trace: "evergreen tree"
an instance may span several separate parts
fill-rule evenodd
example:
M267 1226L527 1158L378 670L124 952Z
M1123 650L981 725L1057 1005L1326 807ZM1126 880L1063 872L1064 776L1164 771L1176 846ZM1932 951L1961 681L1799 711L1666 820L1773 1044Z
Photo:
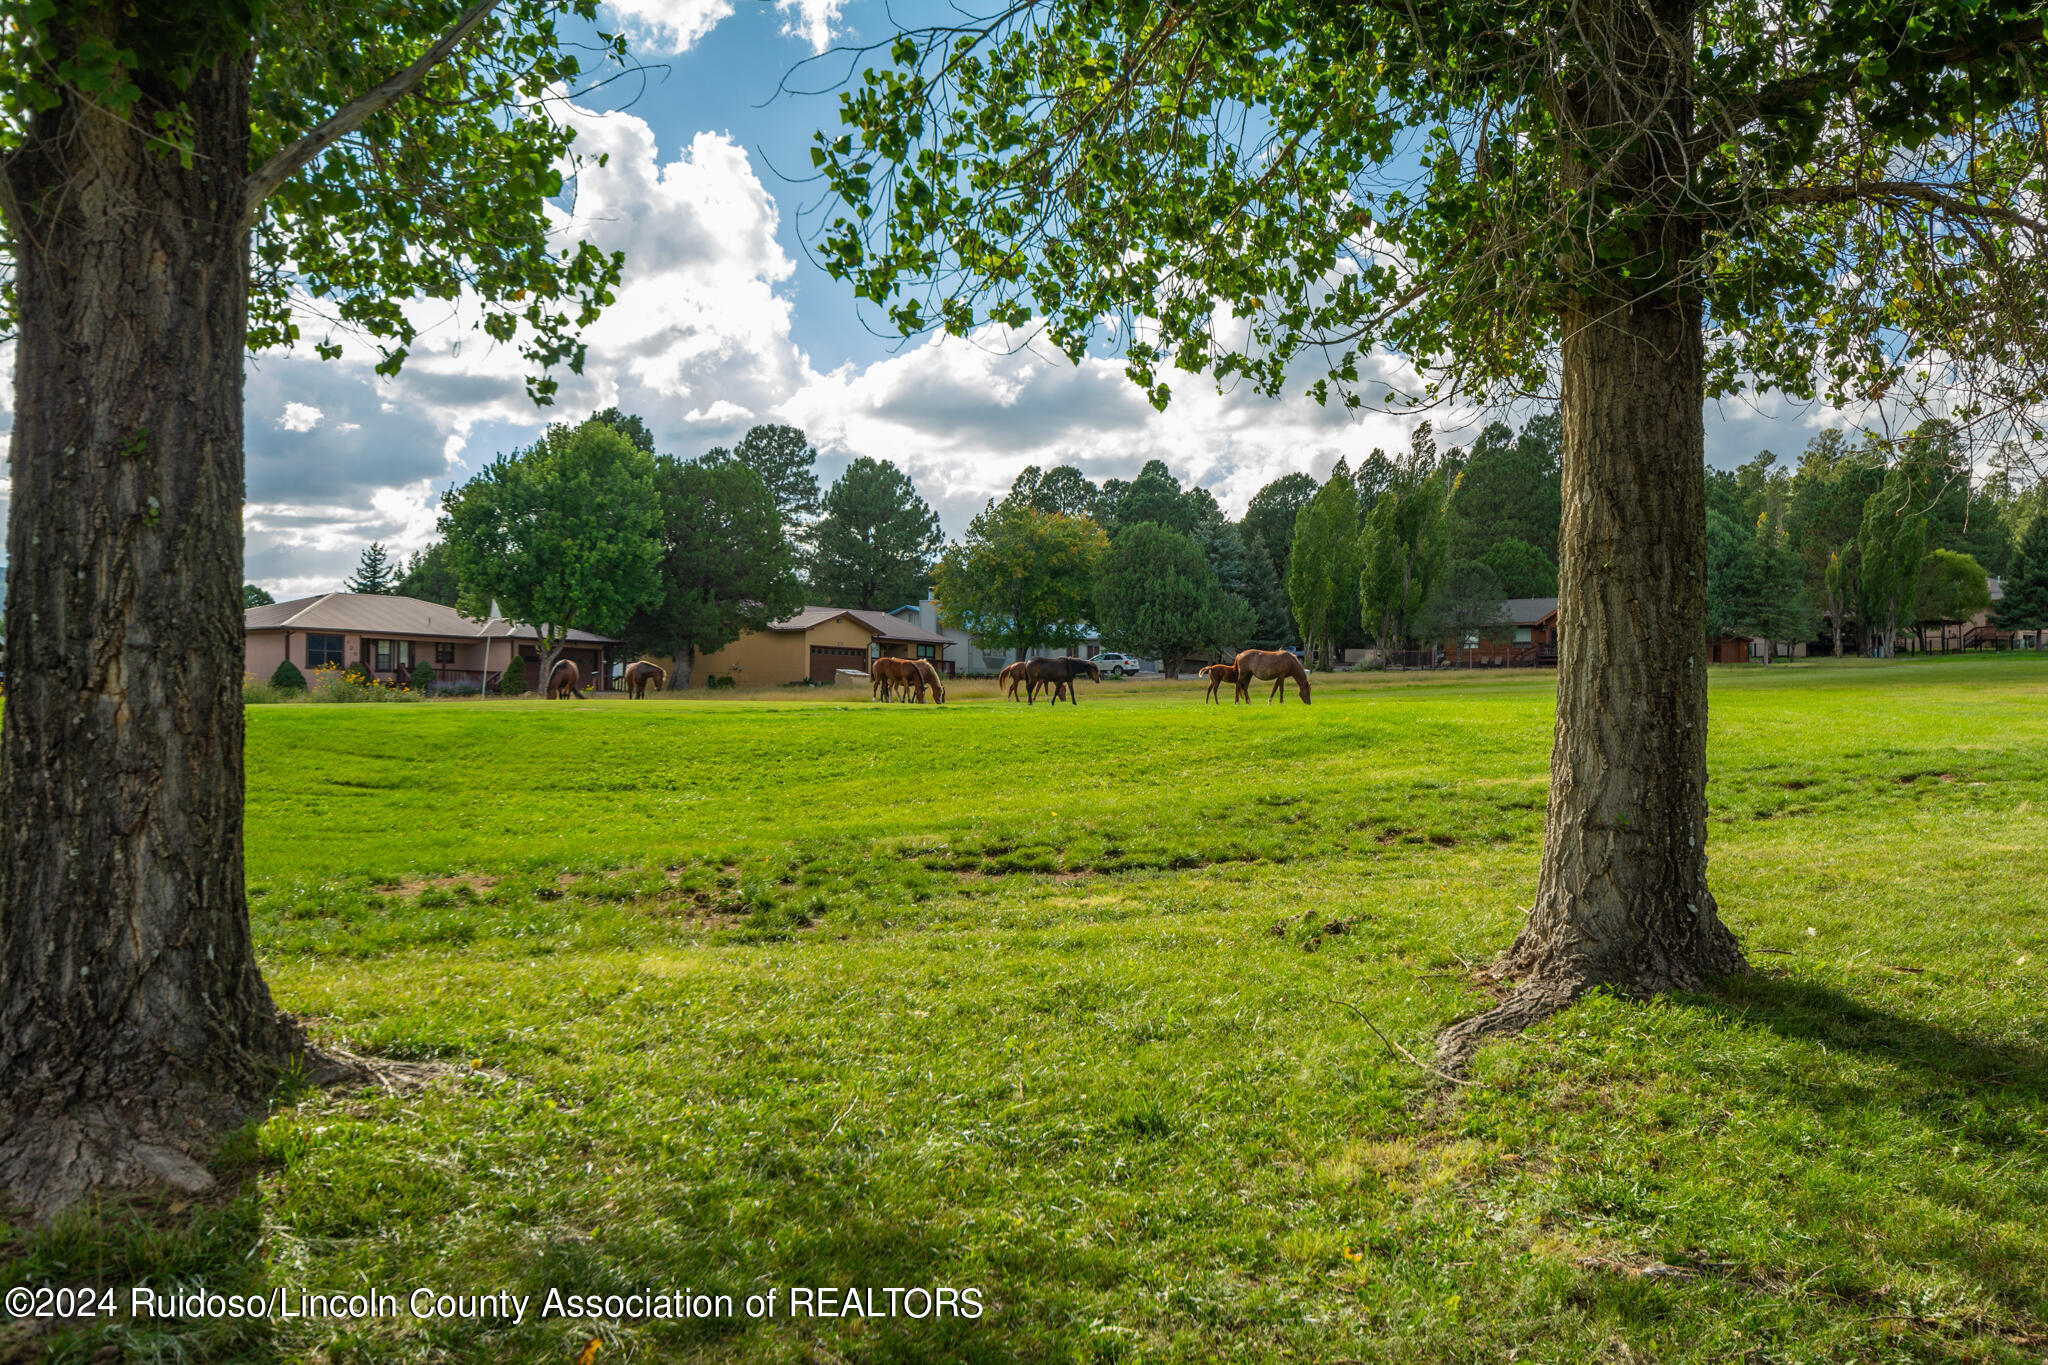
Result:
M1510 536L1487 546L1476 558L1477 562L1485 564L1494 574L1505 597L1510 598L1556 597L1558 589L1557 565L1540 547Z
M374 542L362 552L355 573L345 584L343 590L350 593L389 595L397 591L397 573L381 543Z
M770 493L785 527L793 531L818 511L819 490L814 468L818 454L799 427L767 423L750 429L734 450L715 449L703 457L706 461L730 457L753 470Z
M1199 503L1190 502L1180 483L1163 461L1155 459L1146 462L1138 476L1122 489L1116 501L1109 528L1112 536L1140 523L1156 524L1186 534L1194 529Z
M657 516L654 534L659 550L656 594L630 617L620 633L629 652L671 656L667 690L685 692L691 685L696 656L726 647L745 629L759 629L798 610L803 601L795 548L787 536L773 497L754 470L732 458L708 458L687 462L657 455L653 465L653 487Z
M1519 435L1504 423L1490 423L1470 446L1456 455L1458 483L1451 507L1451 557L1489 562L1510 596L1553 596L1555 585L1544 591L1514 592L1501 566L1489 560L1488 551L1505 540L1512 540L1540 549L1554 576L1561 512L1560 428L1555 412L1533 417Z
M884 610L919 600L929 583L930 568L944 543L938 518L909 478L893 465L864 456L855 458L823 498L823 514L811 529L811 582L822 604Z
M1461 655L1481 642L1511 636L1514 626L1505 609L1506 594L1493 570L1480 560L1451 561L1441 575L1422 614L1421 633L1427 638L1443 638Z
M1300 510L1316 495L1319 485L1309 474L1291 473L1265 484L1251 499L1241 523L1248 544L1256 541L1265 547L1276 581L1283 584L1287 581L1293 538Z
M267 591L252 583L245 583L243 589L243 604L245 609L263 605L273 604L275 600Z
M436 542L421 551L415 552L406 563L404 575L399 581L395 591L400 595L452 607L456 605L460 597L460 584L450 555L444 542Z
M1996 620L2001 629L2048 629L2048 514L2036 513L2020 536L2008 561L2007 571L2001 581L2002 598Z
M1142 522L1127 526L1113 538L1097 570L1093 598L1095 624L1106 647L1161 659L1168 678L1176 677L1184 659L1243 648L1255 626L1252 609L1242 598L1225 590L1194 538L1169 527Z
M1878 492L1867 501L1858 541L1861 589L1866 623L1876 636L1880 655L1893 658L1898 628L1913 610L1928 543L1928 519L1913 506L1913 489L1907 473L1896 469L1887 474Z

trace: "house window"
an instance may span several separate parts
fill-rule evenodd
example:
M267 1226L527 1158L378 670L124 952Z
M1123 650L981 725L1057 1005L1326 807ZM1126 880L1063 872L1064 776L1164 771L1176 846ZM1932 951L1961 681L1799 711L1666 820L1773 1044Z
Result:
M343 665L344 637L340 635L320 634L308 634L306 638L306 661L309 668L328 666L339 667Z
M1532 632L1530 627L1517 627L1514 633L1514 644L1525 645L1532 642Z
M435 664L453 664L455 656L455 647L453 643L443 642L436 642L435 647Z
M921 659L936 659L936 646L930 645L919 645L917 648L917 657Z
M412 656L411 641L376 640L374 644L375 669L380 672L387 672L410 667Z

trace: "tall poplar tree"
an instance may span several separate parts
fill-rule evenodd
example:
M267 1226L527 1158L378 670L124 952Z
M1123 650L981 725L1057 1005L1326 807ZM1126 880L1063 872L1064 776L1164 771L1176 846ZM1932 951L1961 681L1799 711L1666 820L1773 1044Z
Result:
M0 737L0 1196L49 1212L100 1188L158 1184L203 1189L212 1141L253 1113L281 1069L332 1070L274 1005L253 956L244 887L241 591L244 355L296 340L295 293L384 346L383 371L397 370L414 335L409 299L468 297L481 330L525 356L535 398L552 395L549 367L582 362L577 333L613 295L620 259L562 239L550 205L575 165L562 97L581 74L563 19L596 20L598 0L369 0L343 5L227 0L71 0L10 5L0 28L0 218L14 273L0 297L0 333L16 333L6 614L42 624L9 640L8 695ZM624 54L619 40L577 37L574 48L606 59Z
M1957 382L1976 386L1958 410L2019 409L2048 390L2041 287L2048 265L2033 80L2048 58L2039 3L1684 0L1487 0L1146 4L1099 0L1028 0L893 40L813 149L842 206L818 234L821 258L902 331L1041 323L1069 356L1119 347L1131 379L1163 406L1182 372L1253 385L1308 393L1354 405L1392 397L1376 347L1412 362L1428 395L1560 392L1562 420L1558 715L1545 846L1529 920L1494 972L1522 984L1509 1000L1446 1035L1441 1059L1456 1067L1487 1034L1526 1026L1601 983L1639 992L1691 987L1746 966L1707 880L1703 401L1753 387L1856 404L1879 394L1909 404Z

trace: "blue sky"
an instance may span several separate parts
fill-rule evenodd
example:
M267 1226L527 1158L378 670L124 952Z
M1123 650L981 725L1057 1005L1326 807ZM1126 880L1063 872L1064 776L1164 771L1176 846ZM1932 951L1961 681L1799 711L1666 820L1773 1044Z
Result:
M758 421L801 425L819 448L826 483L856 454L891 460L907 471L953 535L1026 464L1078 463L1091 478L1128 477L1156 457L1236 511L1268 480L1299 469L1322 477L1337 459L1405 446L1413 419L1325 410L1302 396L1273 401L1181 376L1168 412L1154 413L1109 358L1068 362L957 339L887 340L868 331L848 289L810 265L799 236L798 208L816 200L819 187L780 178L807 173L811 133L837 120L833 95L774 97L782 75L823 48L875 41L950 12L940 0L891 7L868 0L612 0L605 22L624 27L645 70L584 97L578 147L610 154L609 166L584 173L565 233L627 254L621 298L590 331L586 374L563 378L559 405L539 411L525 397L519 356L484 339L462 309L419 310L429 329L399 377L376 377L374 349L345 337L342 360L322 363L307 350L251 358L247 388L246 575L283 598L336 589L372 539L403 556L430 543L439 495L503 452L534 440L544 425L615 404L646 418L661 450L686 456L735 440ZM1710 458L1733 465L1764 445L1792 457L1829 415L1738 403L1707 414ZM1446 443L1470 439L1459 414L1436 414ZM827 59L805 78L818 87L845 66Z

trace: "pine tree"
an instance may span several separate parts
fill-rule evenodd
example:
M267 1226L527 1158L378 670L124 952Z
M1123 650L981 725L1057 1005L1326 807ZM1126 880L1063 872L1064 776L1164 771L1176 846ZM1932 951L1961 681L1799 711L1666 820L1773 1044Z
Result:
M2036 514L2028 527L2018 539L2001 583L2002 599L1996 620L2001 629L2048 629L2048 512Z
M390 562L385 548L379 543L374 542L362 552L355 574L344 584L344 591L359 594L389 595L397 592L398 571Z

